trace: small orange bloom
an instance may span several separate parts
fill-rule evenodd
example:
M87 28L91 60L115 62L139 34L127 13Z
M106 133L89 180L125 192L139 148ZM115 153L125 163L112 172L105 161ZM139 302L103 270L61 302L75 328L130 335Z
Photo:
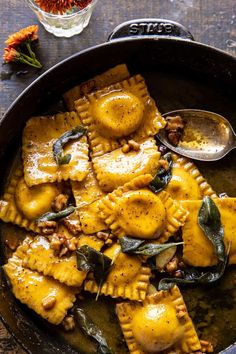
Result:
M70 10L74 4L74 1L72 0L49 0L51 1L45 0L34 0L43 11L48 12L55 14L62 14L68 10Z
M48 12L54 14L62 14L69 10L74 6L77 6L81 8L82 9L86 7L92 0L44 0L34 0L43 11Z
M37 31L38 33L38 26L36 25L32 25L27 27L9 36L7 40L5 42L9 47L13 47L14 48L26 41L32 41L30 42L37 40L38 38Z
M20 56L20 53L18 52L13 48L10 48L8 47L4 49L3 59L5 63L13 62L18 60Z

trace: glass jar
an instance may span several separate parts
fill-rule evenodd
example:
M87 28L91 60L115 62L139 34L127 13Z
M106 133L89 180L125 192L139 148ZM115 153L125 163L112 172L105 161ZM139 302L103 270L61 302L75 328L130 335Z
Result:
M73 8L67 11L67 13L60 15L49 13L44 11L36 4L34 0L26 0L29 6L37 16L39 20L47 31L59 37L69 37L73 36L82 32L84 28L88 25L94 8L98 0L92 0L85 8L81 9L77 7L73 7Z

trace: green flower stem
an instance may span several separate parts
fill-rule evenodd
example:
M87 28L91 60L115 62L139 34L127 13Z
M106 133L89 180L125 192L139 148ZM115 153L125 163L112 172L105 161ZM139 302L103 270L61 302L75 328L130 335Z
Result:
M29 65L36 68L41 68L42 66L41 64L30 62L32 61L29 61L22 56L19 56L17 59L17 61L21 62L21 63Z
M30 42L25 42L27 48L30 55L33 59L36 59L35 53L32 51L30 44Z
M30 55L30 56L34 61L36 63L42 67L41 63L38 61L36 57L34 52L32 51L31 47L30 42L26 42L26 46Z

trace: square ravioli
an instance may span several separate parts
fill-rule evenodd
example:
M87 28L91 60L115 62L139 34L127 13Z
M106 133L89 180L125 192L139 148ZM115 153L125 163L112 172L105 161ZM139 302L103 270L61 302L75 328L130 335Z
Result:
M74 102L86 94L96 91L105 87L123 80L128 78L130 75L126 65L124 64L120 64L106 71L99 75L97 75L93 78L73 88L66 92L63 96L68 109L72 112L75 108Z
M49 277L47 277L35 271L32 271L23 267L22 262L26 245L30 239L26 239L4 266L4 270L11 284L13 293L15 297L49 322L56 325L60 324L66 315L68 310L72 307L75 300L76 299L75 294L79 292L78 288L69 287Z
M72 254L61 257L54 254L54 250L50 247L50 243L47 238L42 236L38 236L30 240L24 250L23 266L31 270L35 270L41 273L46 276L50 276L56 280L69 286L80 287L87 275L87 272L78 270L76 256L75 251ZM101 241L92 236L80 236L78 239L78 248L84 245L88 245L99 251L103 245L104 242Z
M104 222L103 218L101 218L99 214L99 210L98 206L99 200L97 200L93 202L84 206L80 207L78 211L80 220L81 228L84 234L93 234L98 232L101 231L107 230L108 228L107 224Z
M110 192L119 187L123 185L139 175L150 174L154 176L157 170L159 165L160 153L158 152L156 144L154 139L148 139L140 143L139 151L131 151L127 153L124 153L121 148L115 150L111 152L95 158L93 158L93 164L96 175L100 186L102 190L106 192Z
M104 196L104 194L100 187L96 178L95 175L91 162L89 162L89 172L85 179L84 180L80 182L76 181L71 181L71 185L74 198L75 198L76 206L79 208L87 204L89 204L103 196Z
M158 240L159 244L167 241L169 237L175 233L184 223L188 214L178 201L174 201L167 192L163 191L157 194L153 193L148 187L153 178L150 174L136 177L132 180L101 199L98 203L98 207L100 211L100 216L117 237L128 236L136 238Z
M183 259L186 264L196 267L203 267L212 266L217 264L217 260L212 243L210 242L201 229L198 224L198 215L202 202L201 200L196 200L194 201L183 201L182 204L189 213L185 224L182 229L182 236L184 244L183 247ZM215 198L214 201L221 215L221 222L224 228L224 242L227 250L229 247L229 264L236 264L236 220L235 216L236 206L236 198Z
M194 163L187 158L172 153L173 164L172 171L172 177L170 181L165 189L170 195L173 199L178 200L201 199L205 196L209 196L214 198L218 196L216 194L197 168Z
M43 117L34 117L28 120L24 129L23 135L22 156L23 157L24 173L25 180L28 186L31 186L43 183L66 180L70 179L71 180L81 181L87 176L89 169L88 158L88 146L86 136L68 142L64 147L64 153L72 155L69 163L60 165L58 165L54 158L53 151L53 144L65 133L81 125L81 122L78 116L75 112L59 113L53 116Z
M166 123L160 114L149 94L143 78L140 74L105 88L96 92L89 94L75 102L75 107L84 125L88 130L88 135L93 156L100 156L108 152L112 151L121 146L121 140L128 136L138 142L156 134L160 129L164 127Z
M13 172L8 185L6 189L2 199L0 201L0 219L7 223L9 222L19 226L26 229L26 230L36 232L40 232L40 228L37 225L36 221L32 219L23 214L22 210L17 205L17 200L20 199L16 197L16 193L22 199L23 193L17 193L19 184L24 184L23 171L21 167L19 167ZM26 200L22 200L19 204L23 206L23 210L27 210L27 205ZM33 198L27 191L28 196ZM30 213L30 206L27 211ZM27 186L24 187L27 189Z
M125 339L131 354L167 353L175 353L175 351L182 353L191 353L201 349L201 345L191 319L188 314L183 298L177 286L168 291L160 291L146 297L143 303L128 302L124 302L116 305L116 310Z
M101 294L115 298L119 297L126 298L133 300L141 301L145 299L147 291L149 284L149 279L151 275L151 271L150 268L142 264L142 261L136 256L126 254L121 251L121 247L117 244L113 244L111 247L104 251L104 255L105 255L113 260L113 265L105 281L102 285L100 289L94 279L92 278L85 280L84 289L88 291L93 293L97 293Z

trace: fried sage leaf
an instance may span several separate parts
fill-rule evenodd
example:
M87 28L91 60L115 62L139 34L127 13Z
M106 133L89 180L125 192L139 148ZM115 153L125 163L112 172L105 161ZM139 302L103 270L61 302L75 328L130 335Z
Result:
M87 130L82 126L77 126L71 130L66 132L58 139L56 141L53 145L53 155L55 160L58 165L68 164L70 162L71 158L71 154L68 154L64 155L63 148L65 144L72 140L76 140L79 139L87 133Z
M199 211L198 217L198 221L199 225L206 236L210 240L214 247L217 257L219 261L216 267L212 267L212 271L207 271L196 268L190 268L185 270L182 274L182 278L165 278L160 281L158 289L161 290L167 290L171 288L176 284L207 284L212 283L219 280L224 273L227 264L228 258L226 253L224 244L223 240L224 234L224 229L221 223L220 217L220 213L216 205L212 199L208 196L203 198L202 204Z
M154 178L149 185L149 188L155 193L157 193L164 189L172 178L172 170L173 162L172 157L170 152L166 153L168 154L163 155L162 159L166 160L168 164L168 168L166 169L162 167L158 170Z
M108 257L102 253L86 245L83 245L76 250L77 260L77 268L80 270L88 272L88 271L92 271L94 274L94 278L98 286L100 287L105 280L112 266L112 260Z
M227 256L223 262L220 261L217 266L215 266L212 270L207 272L204 270L200 270L196 268L191 268L186 270L182 272L182 278L164 278L160 281L158 286L158 290L168 290L172 288L175 284L185 285L190 284L194 285L203 284L208 284L213 283L219 280L222 276L224 274L228 259L227 260Z
M210 197L206 196L204 198L198 214L198 223L200 227L206 236L211 242L214 246L215 252L219 260L223 262L225 258L225 248L223 240L224 234L224 229L221 223L221 218L220 213L215 203Z
M112 354L112 352L107 343L99 327L97 327L91 319L85 314L84 310L78 307L74 307L74 315L75 319L79 326L85 333L86 335L90 337L98 343L97 352L99 354Z
M176 243L156 244L152 243L148 243L144 240L132 238L124 236L120 238L119 243L120 241L121 248L123 253L136 254L142 255L150 257L160 254L163 251L171 247L183 244L183 242Z
M67 217L68 216L74 212L76 208L73 206L71 206L61 211L57 212L48 212L44 214L40 217L37 220L38 223L41 222L56 220Z

